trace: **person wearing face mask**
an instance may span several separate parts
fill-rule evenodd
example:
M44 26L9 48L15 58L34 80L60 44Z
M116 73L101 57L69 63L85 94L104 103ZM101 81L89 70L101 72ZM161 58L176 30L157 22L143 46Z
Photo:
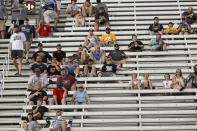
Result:
M14 75L18 76L22 76L21 72L22 68L22 62L24 50L25 50L26 53L26 38L24 34L25 33L19 32L19 27L20 26L16 25L14 27L14 33L11 37L10 39L9 50L10 57L12 58L14 66L15 66L17 73ZM18 62L17 64L17 60L18 58Z
M39 37L43 38L44 37L52 37L52 32L50 26L49 26L45 24L44 25L44 21L45 20L41 19L38 26L37 25L36 32L39 33Z
M3 4L3 0L1 3L0 1L0 27L1 39L5 39L5 32L6 28L5 24L8 18L8 13L6 8Z
M149 33L150 35L154 35L161 34L162 36L163 32L163 25L159 23L159 18L158 17L154 17L154 23L149 26Z
M12 23L18 24L19 26L23 24L25 19L27 16L27 9L23 2L25 1L23 0L18 0L20 1L16 0L15 1L12 6L11 8L12 14Z
M71 131L71 130L70 128L72 124L72 120L69 120L67 123L62 117L62 113L59 109L56 113L56 120L49 122L51 123L49 127L49 131Z
M26 38L26 52L27 50L26 55L26 63L29 64L28 58L29 56L29 50L31 46L31 44L33 40L33 28L30 24L29 26L29 20L30 19L26 18L25 17L24 24L22 24L19 28L19 30L25 34Z
M114 44L118 44L117 43L116 39L117 41L115 34L111 33L111 28L110 27L106 27L106 34L103 34L101 37L101 41L103 44L103 46L112 47L113 47Z
M197 88L197 63L194 67L194 73L192 73L188 76L187 81L187 88Z

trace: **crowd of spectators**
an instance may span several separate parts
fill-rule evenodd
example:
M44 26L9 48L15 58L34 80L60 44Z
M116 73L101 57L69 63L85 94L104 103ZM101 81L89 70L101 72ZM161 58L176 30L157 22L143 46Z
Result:
M74 91L70 104L80 105L83 104L90 104L90 99L86 90L81 84L77 86L77 77L117 77L117 70L121 70L128 71L133 69L122 68L122 65L127 63L126 59L129 58L124 51L120 50L120 45L117 41L116 35L111 32L110 22L107 5L98 0L96 6L93 6L89 0L85 0L84 4L80 8L78 5L76 0L71 0L71 4L69 4L65 12L67 17L74 18L76 27L86 26L85 17L95 17L94 29L92 28L88 29L89 35L84 39L84 44L79 47L77 52L71 56L67 56L66 52L62 51L62 44L57 44L56 49L51 55L43 49L44 47L42 43L37 43L38 51L34 52L30 63L29 54L35 31L40 38L52 37L54 32L58 32L57 25L58 24L61 7L61 0L43 0L43 19L40 20L38 25L34 31L34 27L29 24L29 20L27 17L27 8L23 4L24 0L14 1L12 8L12 13L13 33L11 33L10 44L9 48L11 57L17 72L15 76L22 76L22 60L25 53L26 63L30 65L31 73L28 82L28 91L30 91L29 97L29 105L33 105L32 112L28 113L27 120L24 124L24 130L31 130L34 128L40 128L39 124L36 120L42 119L45 112L53 111L45 107L44 105L64 105L68 104L67 98L69 94L69 91ZM197 16L192 7L189 7L187 11L182 14L182 21L179 25L178 28L174 27L174 23L170 22L169 21L168 28L164 29L163 25L159 21L158 17L154 17L154 23L150 25L148 31L150 35L155 35L155 38L150 40L149 45L151 51L167 51L167 46L162 37L162 35L177 35L175 34L186 35L191 33L191 24L196 23ZM188 78L184 78L182 74L181 69L177 69L171 81L170 74L165 74L162 86L165 89L170 89L174 88L180 90L186 87L191 88L197 86L197 65L195 65L194 72ZM132 78L130 82L130 87L133 89L153 89L152 81L149 78L149 74L145 73L142 80L139 80L137 74L132 74ZM64 131L70 127L70 123L63 120L61 111L56 111L56 120L50 124L50 129L52 130L61 128ZM133 34L132 37L132 41L128 46L128 52L142 52L144 47L143 42L137 39L137 35ZM0 7L0 23L1 39L5 38L5 20L8 20L8 15L5 6L1 4ZM101 38L95 35L94 36L94 31L99 31L99 26L105 26L105 34L102 34ZM50 98L48 94L48 87L53 84L55 87L52 92L52 97ZM106 47L112 47L108 56L103 49ZM54 29L50 27L50 21L54 21ZM100 68L96 67L96 64L101 64ZM80 70L81 66L83 66L81 74ZM74 109L74 113L78 110ZM89 111L86 108L85 111Z

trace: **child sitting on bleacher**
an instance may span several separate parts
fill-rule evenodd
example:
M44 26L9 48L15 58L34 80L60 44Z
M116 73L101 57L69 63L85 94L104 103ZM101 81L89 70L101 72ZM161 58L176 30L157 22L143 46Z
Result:
M165 89L172 89L172 83L173 85L172 80L170 80L170 75L169 74L165 74L164 77L165 79L162 83L162 88Z
M132 74L132 78L130 82L130 85L131 89L140 89L140 82L138 78L137 80L137 74Z
M149 79L149 76L146 72L143 76L143 78L145 79L141 80L141 85L142 89L152 89L152 83Z
M177 28L172 27L175 25L171 22L169 22L168 27L165 31L165 34L168 35L174 35L178 33L178 32Z
M191 32L191 27L187 22L185 18L182 18L182 21L179 25L178 29L179 35L185 35L189 34L190 30Z

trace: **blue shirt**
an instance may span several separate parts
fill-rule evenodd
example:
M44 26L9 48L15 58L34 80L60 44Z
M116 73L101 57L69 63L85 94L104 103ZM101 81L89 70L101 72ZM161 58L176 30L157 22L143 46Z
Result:
M76 92L76 96L74 102L77 103L87 103L86 96L86 90L80 91L77 90Z
M46 0L51 3L50 4L46 9L45 7L44 12L48 10L55 10L55 9L54 3L56 3L56 0Z
M155 48L161 47L162 44L159 40L159 44L155 45L154 44L151 48L151 50L157 49ZM150 43L156 43L157 42L156 39L152 39L151 38Z
M74 72L76 68L75 66L71 68L67 67L65 68L67 69L69 73L74 73ZM68 65L71 66L77 64L78 66L78 63L76 62L72 62L74 63L70 64L67 62L65 62L64 65Z
M96 53L98 52L94 52L93 54L96 60L100 60L102 54L100 53L102 52Z

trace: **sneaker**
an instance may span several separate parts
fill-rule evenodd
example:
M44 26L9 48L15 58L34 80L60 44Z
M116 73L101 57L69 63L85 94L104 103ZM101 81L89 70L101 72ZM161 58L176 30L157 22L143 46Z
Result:
M26 64L30 64L29 60L27 59L25 60Z

